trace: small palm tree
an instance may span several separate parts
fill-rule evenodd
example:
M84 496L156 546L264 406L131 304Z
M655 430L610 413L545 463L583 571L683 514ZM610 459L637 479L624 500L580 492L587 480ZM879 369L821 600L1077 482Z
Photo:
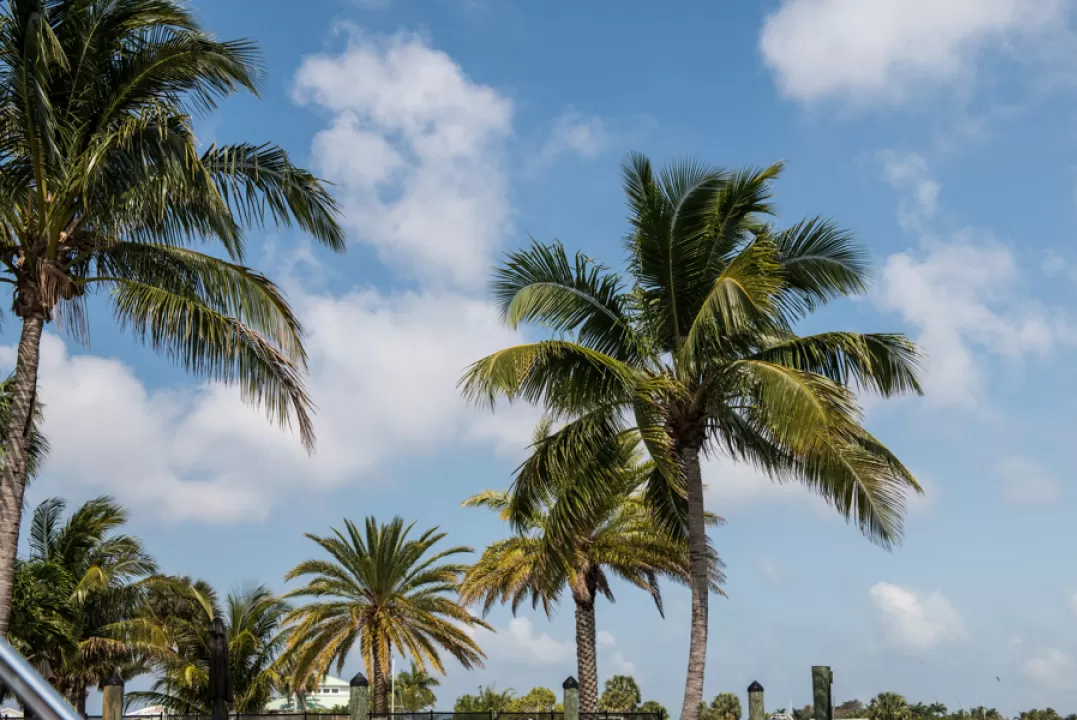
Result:
M30 526L28 557L16 566L16 584L20 589L13 605L12 641L33 659L47 661L57 687L80 712L84 712L88 692L120 668L140 662L148 647L127 632L133 619L139 614L149 584L155 580L156 565L137 538L116 532L127 520L127 511L110 498L101 497L83 504L63 523L64 501L58 498L47 499L35 508Z
M514 536L491 544L465 577L460 590L464 602L482 602L484 614L496 603L510 603L514 612L529 598L534 608L541 604L548 615L564 590L570 591L575 605L577 655L581 710L586 713L598 712L598 696L595 603L600 595L614 601L610 577L620 578L652 595L660 614L663 610L659 581L661 575L686 583L689 577L688 546L683 534L669 532L654 521L654 509L647 498L635 492L651 472L650 464L642 461L637 450L638 440L609 436L606 441L612 453L577 457L575 466L554 476L537 477L551 470L536 454L521 466L511 491L486 491L468 499L463 505L491 508L518 530ZM596 463L612 458L616 471L611 482L593 487L582 480L597 471ZM546 491L539 502L521 502L517 495L527 485L541 485ZM709 582L713 591L723 579L717 555L711 549ZM550 438L550 422L546 419L536 430L535 445L539 447ZM551 529L556 525L566 529L556 534Z
M413 661L408 671L402 672L397 675L394 682L394 691L403 710L410 712L416 712L429 707L433 707L437 700L436 696L432 689L440 685L440 681L430 675Z
M883 692L872 699L867 709L867 717L871 720L911 720L913 714L904 696L891 692Z
M779 481L801 481L871 538L887 548L901 538L905 492L921 490L910 473L887 448L862 427L857 389L888 396L919 391L917 350L903 335L833 332L800 338L793 329L807 314L833 299L864 292L868 280L867 256L848 234L826 219L810 219L781 230L773 224L772 185L782 166L731 172L692 162L677 163L659 174L644 156L632 155L623 169L630 224L625 279L578 252L573 260L560 244L538 244L514 253L494 272L493 291L509 326L532 322L555 333L555 338L508 348L473 363L461 381L466 398L492 404L498 397L523 398L567 422L543 448L548 464L572 465L582 446L590 452L611 432L639 432L656 467L647 489L671 529L686 522L691 556L691 634L681 720L696 720L703 697L710 585L701 457L710 452L750 463ZM600 471L589 482L608 482Z
M278 423L296 422L304 444L312 446L311 404L302 384L305 362L300 325L279 289L262 274L244 266L244 230L271 222L279 226L295 225L334 250L344 249L336 207L321 181L292 163L281 148L266 143L200 148L193 129L192 113L212 110L219 99L260 85L261 69L256 46L246 41L218 41L203 30L184 0L19 0L0 4L0 271L12 294L11 307L21 326L7 429L7 454L0 480L0 635L7 635L23 496L29 471L30 420L37 393L40 341L45 325L52 322L77 341L88 338L87 298L97 291L109 303L121 327L188 370L206 378L238 384L246 400L262 405ZM192 249L206 242L216 243L227 259Z
M446 534L433 528L414 538L409 537L413 527L398 517L383 526L370 516L363 531L346 519L344 533L335 529L333 538L307 534L331 559L303 561L287 574L286 580L310 577L306 586L288 593L287 597L314 598L311 602L290 612L286 620L292 631L288 654L293 655L296 677L327 674L334 661L340 669L353 647L357 645L374 686L373 711L384 714L388 709L387 683L393 651L408 654L423 671L428 663L439 673L445 674L439 651L452 655L465 668L481 666L484 654L465 629L490 626L472 615L454 598L466 565L445 560L473 551L463 546L430 553Z
M633 677L628 675L614 675L605 682L602 695L599 702L599 710L608 711L628 713L635 712L642 699L639 685Z
M186 578L174 579L170 587L157 593L147 601L147 613L164 632L169 650L159 654L154 663L159 674L150 691L129 692L127 697L134 701L160 705L173 714L211 715L213 706L209 686L210 638L213 617L221 617L225 625L234 694L233 711L237 713L258 713L284 684L278 661L287 641L287 631L282 628L282 622L291 607L263 585L246 588L229 594L221 610L212 587L201 581L192 583Z

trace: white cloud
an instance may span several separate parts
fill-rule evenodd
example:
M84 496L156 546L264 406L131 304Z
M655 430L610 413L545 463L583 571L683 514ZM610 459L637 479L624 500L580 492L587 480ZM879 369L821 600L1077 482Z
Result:
M614 636L607 631L597 631L596 636L596 644L602 665L612 665L612 674L621 674L636 675L638 668L620 651L615 649L617 642Z
M52 484L85 484L116 495L123 502L159 512L168 519L237 522L261 520L287 491L328 489L348 483L365 482L390 460L443 451L464 442L479 443L506 452L523 453L538 413L524 405L499 408L496 423L488 411L467 407L455 386L465 365L520 338L503 326L495 310L485 302L452 295L404 293L385 297L372 290L356 290L340 298L301 294L294 304L308 332L307 347L312 372L307 386L316 405L317 453L308 458L293 434L279 430L259 412L243 404L234 388L214 384L184 391L146 389L131 369L117 360L67 353L60 338L46 334L42 346L41 397L47 408L44 430L54 446L41 481Z
M893 150L884 150L879 155L885 177L892 186L908 194L909 197L902 199L898 218L905 230L919 230L923 223L937 212L940 185L932 176L926 158L916 153L900 153Z
M989 354L1012 359L1045 354L1072 335L1063 316L1049 311L1020 292L1024 277L1011 251L987 233L964 229L940 237L928 225L936 217L939 188L922 156L889 152L881 155L885 178L904 194L899 219L906 230L920 234L919 248L890 255L884 265L876 302L881 308L899 313L918 333L916 339L928 355L924 383L928 401L937 405L973 407L981 402L986 381L977 354Z
M492 632L484 629L468 630L490 659L486 663L492 667L496 667L497 663L508 662L529 666L565 666L575 661L575 648L573 643L558 641L546 632L536 632L532 621L526 617L515 617L510 620L507 627L497 632Z
M783 94L807 102L833 97L859 101L902 101L916 86L937 86L971 78L977 58L986 50L1002 48L1024 40L1041 41L1063 24L1069 0L835 0L783 0L779 8L765 19L759 43L766 65L774 71Z
M927 650L947 641L964 637L964 624L958 612L944 596L937 592L921 593L885 582L879 582L870 589L870 599L880 614L887 640L896 647L907 650Z
M1077 665L1067 653L1055 648L1049 648L1040 655L1032 657L1026 660L1024 668L1027 676L1037 683L1050 688L1059 689L1066 689L1072 687L1072 679L1077 671Z
M348 46L341 54L308 56L296 73L294 96L298 102L315 105L332 112L332 123L313 140L313 156L316 169L339 185L337 197L357 238L376 247L381 258L398 270L429 283L473 287L485 282L493 250L499 245L510 221L502 144L512 131L512 102L493 88L472 82L448 55L432 48L417 35L400 34L387 38L370 36L348 27Z
M586 158L593 158L609 146L611 138L606 124L600 117L583 115L575 111L570 110L565 112L557 118L545 144L538 154L539 163L549 163L564 153L574 153Z
M1004 458L999 464L998 471L1002 479L1005 499L1013 505L1038 508L1049 507L1058 501L1061 495L1061 484L1058 478L1049 470L1031 459L1016 455Z

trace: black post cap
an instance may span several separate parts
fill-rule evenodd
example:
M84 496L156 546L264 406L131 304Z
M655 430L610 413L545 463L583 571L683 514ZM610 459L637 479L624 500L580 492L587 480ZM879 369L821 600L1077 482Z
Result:
M103 686L123 686L125 681L116 673L114 673L103 682Z
M369 683L366 677L360 672L351 679L350 684L351 687L368 687Z
M748 688L748 693L757 692L763 692L764 690L763 686L757 681L753 681Z
M570 676L563 682L563 689L578 689L579 685L577 681L574 677Z

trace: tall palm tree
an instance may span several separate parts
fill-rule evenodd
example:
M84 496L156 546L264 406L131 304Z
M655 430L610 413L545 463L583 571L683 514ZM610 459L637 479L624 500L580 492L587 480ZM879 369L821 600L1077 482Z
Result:
M177 579L171 591L149 600L148 611L164 630L170 650L156 657L155 664L159 674L150 691L128 692L130 700L162 705L173 714L211 715L213 706L209 685L209 673L211 624L214 617L221 617L225 625L234 694L233 713L259 713L284 683L278 662L289 637L281 622L291 608L284 600L276 596L263 584L229 593L221 609L211 587L203 582L192 583L187 579ZM186 585L186 592L176 592L176 587Z
M731 172L692 162L677 163L657 174L644 156L632 155L623 168L631 231L627 239L627 277L621 277L579 253L571 260L561 244L538 244L511 254L494 274L493 293L509 326L532 322L555 332L555 338L504 349L471 365L461 381L465 397L492 403L499 397L520 398L540 405L566 423L542 449L546 463L571 464L580 446L596 447L604 435L633 428L643 437L656 468L647 490L671 526L686 520L692 561L691 635L682 719L696 720L702 698L708 623L708 573L701 455L716 452L754 465L776 480L801 482L822 496L873 540L887 547L900 539L905 492L921 489L897 458L863 428L856 392L919 393L917 349L901 335L833 332L799 338L793 328L807 313L834 299L864 291L868 275L867 255L851 236L829 220L814 218L781 230L772 223L771 187L782 166ZM607 481L600 472L591 478L596 485Z
M335 205L320 180L292 164L283 150L271 144L198 147L190 113L211 110L220 98L259 86L261 70L255 45L245 41L218 41L203 30L183 0L11 0L0 6L0 279L11 286L13 311L21 323L8 432L8 453L0 485L0 636L7 633L23 493L29 468L27 450L31 411L36 397L40 339L45 324L53 321L75 340L88 337L86 299L95 290L102 290L121 326L197 375L238 384L247 400L261 404L281 424L296 420L304 444L313 445L309 399L301 382L305 361L299 324L279 290L263 275L244 266L244 228L270 221L281 226L295 225L335 250L344 247ZM215 240L229 260L193 250L193 244Z
M576 642L581 712L594 713L599 711L596 641L595 603L599 596L615 601L609 578L617 577L651 594L661 615L663 608L659 582L661 575L686 583L690 578L688 545L682 532L670 532L654 520L654 509L646 497L636 492L651 471L651 463L643 462L638 452L638 438L610 436L606 440L614 462L612 480L593 489L585 485L586 478L599 471L595 463L606 456L579 456L573 469L537 481L533 473L552 469L547 465L535 467L534 456L521 466L511 491L485 491L467 500L463 505L485 507L496 511L518 529L512 537L491 544L466 575L460 591L464 602L482 601L484 614L497 602L510 603L514 613L529 598L534 608L541 604L548 615L564 591L569 590L575 606ZM516 492L528 483L549 489L537 503L517 503ZM709 584L714 591L723 579L717 555L710 551ZM536 430L535 445L539 447L550 438L550 423L545 420ZM579 507L581 491L592 493L585 508ZM554 535L550 529L560 522L566 530Z
M127 520L127 511L110 498L102 497L84 503L63 523L64 501L54 497L36 506L30 524L28 557L18 563L16 570L17 593L13 607L12 640L35 660L47 660L57 688L84 714L88 689L99 685L117 669L138 662L148 649L144 642L128 631L139 612L149 583L155 579L156 565L137 538L117 532Z
M326 675L335 660L339 670L356 643L374 685L374 712L383 713L388 710L387 682L394 651L411 657L424 671L427 663L444 675L440 651L450 654L466 669L482 665L484 655L466 628L490 626L474 616L454 597L466 565L445 560L473 551L468 547L457 547L431 552L446 535L435 527L414 538L410 536L412 528L399 517L384 525L368 516L363 531L346 519L344 532L334 529L332 538L306 534L331 557L302 562L287 574L286 579L310 578L305 586L288 593L286 597L313 598L309 603L292 611L286 619L292 631L289 652L295 655L296 676Z

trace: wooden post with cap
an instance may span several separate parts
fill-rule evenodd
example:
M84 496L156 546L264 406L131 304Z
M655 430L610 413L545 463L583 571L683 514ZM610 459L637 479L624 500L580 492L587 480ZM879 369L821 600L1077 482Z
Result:
M570 675L563 683L563 698L564 720L580 720L579 688L577 680Z
M370 720L369 682L361 672L355 675L350 681L349 712L350 720Z
M764 687L757 681L753 681L747 689L748 695L748 700L749 720L765 720Z
M123 715L124 697L124 681L115 673L103 682L102 716L102 720L122 720Z

